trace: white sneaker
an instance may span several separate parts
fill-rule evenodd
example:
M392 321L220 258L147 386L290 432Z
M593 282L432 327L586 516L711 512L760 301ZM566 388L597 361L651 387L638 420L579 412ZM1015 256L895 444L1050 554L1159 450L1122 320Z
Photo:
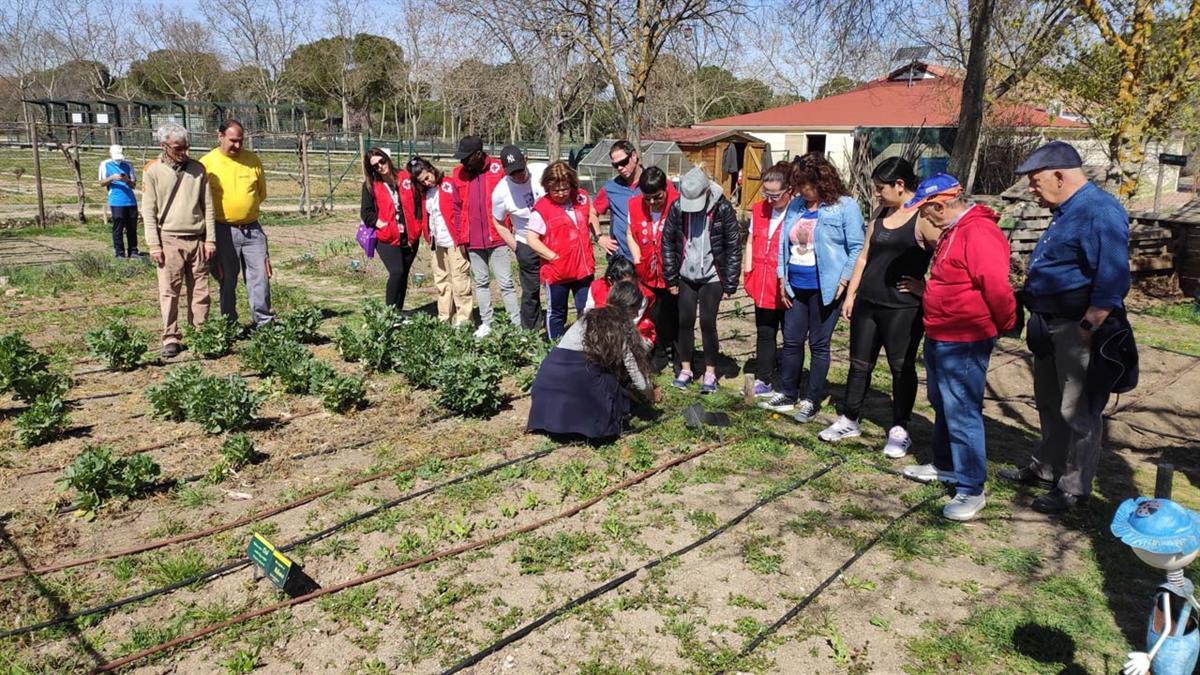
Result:
M883 451L886 457L893 459L898 459L906 456L911 445L911 439L907 431L903 428L898 426L894 426L889 431L887 443Z
M841 414L834 423L819 433L818 436L821 440L828 442L833 442L848 438L862 436L858 423Z
M490 324L481 324L474 333L474 339L482 339L490 335L491 331L491 327Z
M902 471L903 475L921 482L932 482L936 480L942 482L955 484L957 481L954 472L939 470L932 464L906 466Z
M961 522L973 520L986 505L986 499L984 495L969 495L959 494L943 508L943 516L950 520Z

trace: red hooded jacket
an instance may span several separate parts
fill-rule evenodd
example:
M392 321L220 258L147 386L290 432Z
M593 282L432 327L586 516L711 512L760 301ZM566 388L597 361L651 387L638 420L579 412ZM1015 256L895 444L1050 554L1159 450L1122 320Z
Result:
M429 225L428 213L425 208L422 197L416 190L411 177L407 171L400 171L398 175L400 200L409 226L409 237L423 236L427 242L432 242L432 230ZM438 187L440 208L449 230L450 234L456 245L461 245L466 242L458 239L456 229L452 224L455 218L456 203L454 185L447 176ZM420 210L416 208L420 201Z
M652 221L643 196L639 195L630 199L628 204L629 234L638 244L640 255L639 261L635 266L642 284L651 288L666 288L661 250L662 246L662 232L670 206L678 198L678 193L673 184L667 180L667 198L657 224Z
M595 273L595 264L590 233L590 212L592 207L588 193L580 188L574 193L572 205L575 216L574 223L563 207L555 203L547 196L540 197L534 205L533 210L540 215L546 225L546 232L541 238L542 243L560 256L552 261L542 261L540 280L548 285L577 281Z
M637 329L650 348L656 344L657 336L656 328L651 317L651 312L656 299L653 291L643 283L638 283L639 289L646 300L637 322ZM606 278L602 277L593 281L588 289L593 308L605 307L607 301L607 297L611 287L609 282Z
M451 175L459 205L456 215L456 222L450 229L458 232L454 236L456 243L470 245L468 209L473 198L472 193L474 181L465 175L465 167L460 164L453 171ZM495 158L488 157L485 162L482 174L484 188L487 192L485 197L487 226L485 230L488 248L503 244L504 240L497 233L492 213L491 196L496 187L505 177L501 161Z
M994 338L1000 333L1012 328L1016 319L1016 300L1009 281L1010 245L997 225L998 215L987 206L973 205L956 224L943 231L937 242L923 297L924 324L927 335L932 339L948 342L971 342Z

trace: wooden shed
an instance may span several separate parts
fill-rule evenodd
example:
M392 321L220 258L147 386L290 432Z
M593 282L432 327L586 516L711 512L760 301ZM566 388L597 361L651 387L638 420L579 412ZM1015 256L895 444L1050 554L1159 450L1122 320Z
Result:
M747 210L761 198L760 191L764 157L767 145L763 140L744 132L733 130L686 128L665 128L642 133L642 141L673 141L693 165L702 167L712 179L719 183L736 206ZM737 170L731 171L735 161Z

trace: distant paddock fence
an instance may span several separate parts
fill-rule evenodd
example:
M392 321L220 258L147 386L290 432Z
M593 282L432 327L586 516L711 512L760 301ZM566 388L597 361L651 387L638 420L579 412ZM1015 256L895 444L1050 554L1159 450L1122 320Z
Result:
M110 144L120 144L137 173L160 152L153 128L84 124L0 123L0 204L0 220L33 219L43 227L51 214L62 213L86 223L89 217L108 218L104 191L97 181L98 164L107 159ZM448 139L375 138L368 132L264 132L245 129L245 146L260 156L268 181L267 209L310 216L358 204L362 153L368 147L384 147L401 167L410 156L420 155L450 169L457 143ZM218 144L216 131L189 131L191 154L196 159ZM521 144L530 161L549 161L545 145ZM484 144L489 154L496 155L505 143Z

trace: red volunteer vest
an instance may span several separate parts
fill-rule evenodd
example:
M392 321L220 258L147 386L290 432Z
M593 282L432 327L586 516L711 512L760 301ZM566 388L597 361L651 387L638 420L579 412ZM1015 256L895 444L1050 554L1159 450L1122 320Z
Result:
M549 285L577 281L595 273L595 264L589 230L591 203L587 192L581 189L575 192L573 200L574 223L562 207L543 195L535 204L533 210L539 214L546 224L546 232L541 238L542 242L559 256L555 261L543 261L541 268L541 281Z
M451 229L455 242L460 245L469 244L469 228L467 209L471 201L472 181L464 176L464 168L461 164L453 170L451 177L461 205ZM496 231L491 206L491 196L496 187L505 177L501 162L497 158L488 157L483 170L486 197L488 226L486 230L489 246L504 242ZM447 217L447 223L452 222Z
M644 284L639 283L639 288L646 302L645 306L637 321L637 329L642 337L651 348L656 344L657 337L656 328L651 317L653 308L656 298L653 291ZM591 296L594 308L604 307L611 287L604 277L594 280L588 289Z
M398 173L398 189L401 207L406 219L406 225L410 242L414 243L422 236L429 240L427 228L427 215L423 207L417 214L416 203L420 197L416 194L412 180L409 172L402 170Z
M377 219L387 224L382 228L377 228L376 233L378 241L385 244L396 246L400 244L400 232L397 214L396 205L385 182L381 180L371 180L371 187L376 206Z
M745 273L745 288L757 308L776 309L782 307L780 282L777 275L778 255L783 226L778 227L773 235L769 236L772 207L765 199L753 205L752 214L751 269Z
M640 258L635 267L643 284L651 288L666 288L666 282L663 274L662 251L662 232L667 212L678 194L673 185L668 181L667 198L658 224L651 221L649 210L646 206L644 198L640 196L632 199L628 202L629 224L629 232L640 249Z

